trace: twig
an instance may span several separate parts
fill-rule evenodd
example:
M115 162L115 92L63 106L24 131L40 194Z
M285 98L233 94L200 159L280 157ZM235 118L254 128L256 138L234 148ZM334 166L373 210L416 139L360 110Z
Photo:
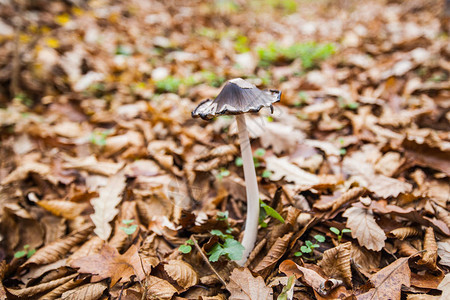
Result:
M211 264L206 256L203 251L198 244L198 243L194 236L191 236L192 241L193 241L196 248L199 252L203 258L210 268L218 278L225 287L226 287L226 283L224 280L218 273Z

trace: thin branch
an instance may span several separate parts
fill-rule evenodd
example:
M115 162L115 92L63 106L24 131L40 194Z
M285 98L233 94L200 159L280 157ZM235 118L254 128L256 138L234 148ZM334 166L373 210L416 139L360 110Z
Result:
M218 278L225 287L226 287L226 283L224 280L218 273L211 264L206 256L203 251L198 244L198 243L194 236L191 236L191 238L193 241L196 248L199 252L203 258L210 268Z

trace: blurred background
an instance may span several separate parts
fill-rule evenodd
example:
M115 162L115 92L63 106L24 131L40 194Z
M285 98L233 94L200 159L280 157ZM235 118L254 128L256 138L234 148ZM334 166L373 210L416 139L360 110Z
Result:
M227 79L244 76L260 87L275 86L286 91L283 101L291 104L300 100L299 91L318 89L324 85L339 86L356 73L349 66L365 69L375 62L385 63L389 53L400 50L407 51L429 45L432 39L446 36L445 1L423 1L281 0L149 1L135 0L127 1L77 0L53 1L1 0L0 13L0 105L4 107L12 98L28 107L42 108L59 96L70 100L103 99L99 105L110 107L116 101L123 103L132 102L138 99L150 100L164 93L171 93L197 100L214 95L217 88ZM448 80L448 70L442 73L426 70L421 73L425 80L438 76Z

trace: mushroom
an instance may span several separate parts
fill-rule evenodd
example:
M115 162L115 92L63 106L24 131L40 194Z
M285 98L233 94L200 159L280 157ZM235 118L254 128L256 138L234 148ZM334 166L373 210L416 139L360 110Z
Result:
M259 193L256 175L250 143L244 113L250 112L257 113L262 107L269 107L273 113L273 103L280 101L281 92L277 90L268 90L262 91L252 84L240 78L236 78L228 81L219 94L214 100L208 99L200 103L192 113L192 117L199 117L205 120L208 120L220 115L236 115L240 145L242 155L244 172L244 177L246 185L247 205L247 216L242 243L245 249L241 260L237 262L240 266L244 265L256 242L259 219Z

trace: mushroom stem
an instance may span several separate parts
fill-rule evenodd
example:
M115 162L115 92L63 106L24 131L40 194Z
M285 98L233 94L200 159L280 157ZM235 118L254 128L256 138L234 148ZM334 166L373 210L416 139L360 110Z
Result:
M244 177L246 185L247 207L247 215L244 233L242 243L245 249L241 260L237 262L240 266L244 265L255 244L257 236L259 213L260 208L259 205L259 193L256 174L253 159L250 142L248 135L244 114L236 115L241 152L242 154L244 173Z

